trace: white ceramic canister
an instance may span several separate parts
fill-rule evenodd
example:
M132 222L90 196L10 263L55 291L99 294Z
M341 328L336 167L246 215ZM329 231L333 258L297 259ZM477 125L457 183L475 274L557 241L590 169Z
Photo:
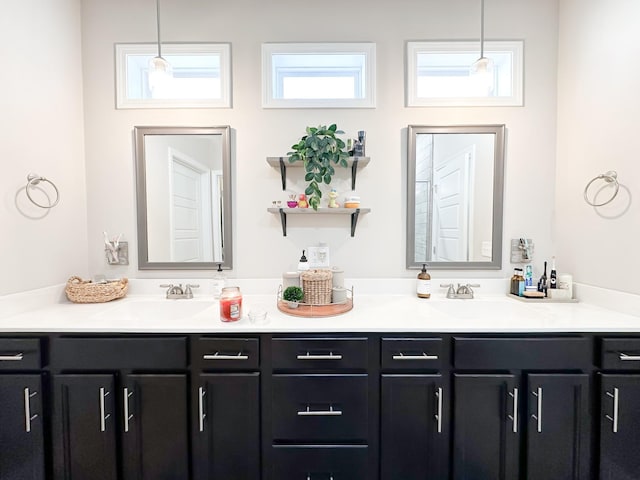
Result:
M568 290L569 292L569 298L573 299L573 282L572 275L568 274L559 274L557 278L558 282L557 289Z
M295 286L300 287L300 272L284 272L282 275L282 280L283 290L290 286Z
M337 287L344 288L344 270L341 268L335 266L331 268L332 274L332 287L335 288Z
M341 287L333 287L332 290L332 303L337 304L345 303L347 299L347 292L345 288Z

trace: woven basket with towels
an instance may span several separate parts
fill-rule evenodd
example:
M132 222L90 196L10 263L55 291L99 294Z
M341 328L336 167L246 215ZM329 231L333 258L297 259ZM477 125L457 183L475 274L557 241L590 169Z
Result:
M76 276L72 276L67 282L65 290L67 297L71 302L78 303L102 303L107 302L124 297L128 289L128 279L124 278L117 280L104 283L94 283Z
M300 277L301 279L304 296L303 302L307 304L316 305L331 304L332 286L332 274L331 270L319 269L314 269L303 272Z

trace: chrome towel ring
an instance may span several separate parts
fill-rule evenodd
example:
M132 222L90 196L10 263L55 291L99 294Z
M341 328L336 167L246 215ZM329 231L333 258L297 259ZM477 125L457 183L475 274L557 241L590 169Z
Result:
M589 181L584 190L584 198L587 203L592 206L597 207L603 206L609 204L618 194L620 185L617 179L617 171L609 171L595 177L590 181ZM592 184L599 180L603 180L608 184L613 183L614 191L611 197L607 200L601 203L595 203L595 197L594 195L593 202L589 199L588 192Z
M25 191L30 201L35 205L41 208L49 209L55 207L59 203L60 197L59 191L55 184L50 180L44 177L42 177L34 173L30 173L27 177L28 182L25 188ZM30 193L30 189L39 184L40 182L44 182L49 183L54 190L56 195L54 202L47 205L43 205L39 203L33 199Z

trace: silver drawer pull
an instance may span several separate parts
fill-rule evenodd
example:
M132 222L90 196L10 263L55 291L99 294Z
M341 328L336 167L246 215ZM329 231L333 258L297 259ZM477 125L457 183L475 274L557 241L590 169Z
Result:
M133 394L133 392L129 392L129 388L124 388L123 395L124 417L124 432L127 433L129 432L129 425L130 421L134 416L129 411L129 399Z
M37 414L31 415L31 410L30 399L36 395L37 395L37 392L30 393L29 388L24 388L24 400L25 422L25 431L30 434L31 430L31 422L39 416Z
M537 421L537 432L542 434L542 411L543 391L542 387L538 387L536 391L532 391L531 394L537 398L537 413L530 416Z
M605 417L612 422L612 433L618 433L619 404L619 388L614 388L613 393L606 391L606 395L613 398L613 417L606 415Z
M108 391L106 391L104 387L99 388L100 396L99 400L100 416L100 431L105 433L106 429L106 421L112 414L106 414L105 409L105 398L111 393Z
M204 354L203 357L204 360L249 360L249 355L243 355L241 351L237 355L232 355L220 354L218 351L213 354Z
M435 417L437 421L437 433L442 433L442 425L443 403L443 389L439 386L436 391L437 409L437 413Z
M509 396L513 398L513 414L507 417L512 420L513 425L512 430L513 433L518 433L518 388L513 388L513 392L509 392Z
M204 423L206 416L204 412L204 399L206 392L203 387L199 387L198 396L198 405L199 427L199 431L202 432L204 431Z
M619 357L620 361L640 361L640 355L628 355L624 353L620 352Z
M397 355L393 355L391 359L396 360L438 360L438 355L430 355L424 352L420 355L406 355L401 352Z
M329 407L329 410L317 411L311 411L310 406L306 406L306 410L297 412L297 416L340 416L344 413L340 410L334 410L332 406Z
M21 361L25 358L23 353L17 353L19 354L11 355L0 355L0 361Z
M306 479L307 480L312 480L312 475L309 473L308 472ZM334 478L332 474L329 474L329 480L334 480Z
M326 354L322 355L313 355L308 352L303 355L297 355L297 360L342 360L342 354L336 354L334 355L331 351L327 356Z

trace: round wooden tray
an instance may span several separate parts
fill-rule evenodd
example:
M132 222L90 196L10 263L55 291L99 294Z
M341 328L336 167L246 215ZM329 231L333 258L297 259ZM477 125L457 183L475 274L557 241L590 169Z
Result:
M278 300L277 306L280 311L289 315L301 317L324 317L340 315L349 311L353 308L353 298L349 297L344 303L335 304L313 305L301 304L296 308L292 308L288 306L288 302L283 300Z

